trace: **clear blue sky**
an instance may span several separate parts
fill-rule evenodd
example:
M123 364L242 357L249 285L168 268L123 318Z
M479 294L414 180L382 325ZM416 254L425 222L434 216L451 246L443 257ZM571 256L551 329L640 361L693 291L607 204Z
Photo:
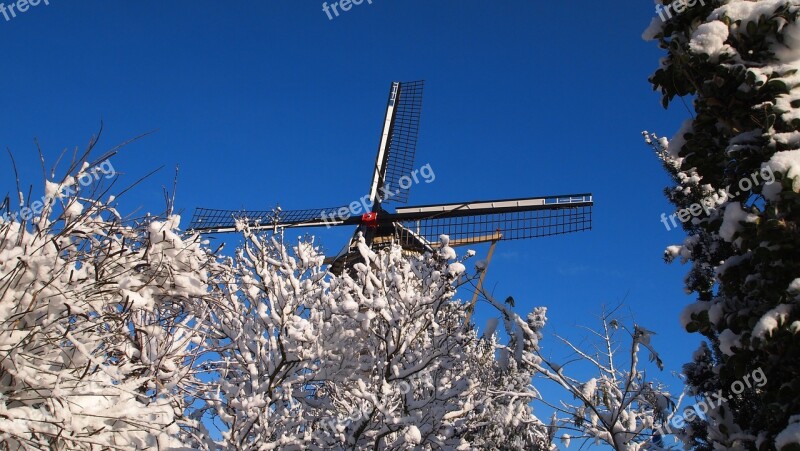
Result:
M639 135L645 129L671 135L688 113L680 108L664 111L646 79L658 65L660 50L639 37L655 13L651 2L581 2L372 0L329 21L318 0L252 1L84 1L49 0L7 21L0 15L0 47L4 81L0 89L0 144L14 152L26 182L39 187L41 178L33 139L38 138L51 164L63 148L83 147L102 121L105 125L101 151L150 129L157 132L125 148L112 162L126 184L162 165L167 167L121 200L121 210L162 211L161 185L171 185L175 165L181 166L176 203L187 221L194 206L261 209L280 203L286 210L343 205L367 193L389 83L393 80L427 80L416 166L431 163L437 181L412 188L410 205L592 191L596 201L593 232L500 244L486 282L500 298L513 294L522 313L539 304L549 307L549 331L579 338L586 333L572 326L592 324L602 304L617 304L622 298L639 323L658 332L653 344L662 352L667 368L677 370L689 359L700 338L681 331L677 314L690 300L681 290L685 267L662 263L662 249L683 239L680 231L667 232L658 217L671 209L661 194L668 178ZM1 194L14 190L7 157L0 158ZM319 233L326 248L336 253L343 243L344 234Z

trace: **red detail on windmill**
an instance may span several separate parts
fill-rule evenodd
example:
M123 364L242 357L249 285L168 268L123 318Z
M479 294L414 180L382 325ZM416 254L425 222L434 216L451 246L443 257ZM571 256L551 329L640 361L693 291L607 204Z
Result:
M371 213L366 213L362 215L362 222L369 227L373 228L378 226L377 225L377 212L369 212Z

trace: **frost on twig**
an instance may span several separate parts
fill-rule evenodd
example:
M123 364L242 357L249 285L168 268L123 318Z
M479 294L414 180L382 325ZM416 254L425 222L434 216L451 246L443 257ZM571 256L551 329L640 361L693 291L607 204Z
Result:
M569 363L558 363L537 353L540 359L536 369L543 375L563 388L571 397L573 401L563 400L556 403L541 400L557 412L552 423L567 432L567 440L584 439L595 444L604 444L618 450L628 450L661 449L666 446L667 438L663 436L662 426L675 412L681 398L674 399L664 386L650 379L639 361L640 346L646 348L652 361L662 370L663 366L657 353L650 343L650 336L654 333L636 325L630 330L609 312L604 312L600 318L599 328L589 330L596 340L592 346L578 346L566 338L558 337L560 341L570 349L575 357ZM568 366L575 362L582 370L579 374L592 374L588 379L571 376Z
M179 216L153 219L142 225L126 225L111 204L113 196L101 201L102 189L97 180L85 182L94 167L84 154L83 160L73 163L74 172L58 181L46 180L42 204L27 204L32 216L18 219L5 217L0 226L0 438L7 449L125 449L168 448L182 445L185 430L195 428L193 421L184 414L199 383L194 368L204 334L202 325L210 314L208 287L215 259L195 237L183 237L178 231Z

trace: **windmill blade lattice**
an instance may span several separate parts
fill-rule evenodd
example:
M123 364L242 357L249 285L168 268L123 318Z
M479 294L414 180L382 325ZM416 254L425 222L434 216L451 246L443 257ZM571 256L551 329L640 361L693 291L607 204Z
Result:
M399 97L397 101L394 122L390 133L389 146L383 185L392 193L392 197L386 199L384 203L407 203L409 194L410 186L401 189L400 179L404 176L410 176L413 169L421 115L424 81L400 83Z
M236 220L244 220L253 230L268 229L275 227L309 227L331 225L341 225L342 221L334 218L335 213L345 207L299 210L264 210L260 211L238 210L224 210L201 208L196 208L188 229L200 232L215 232L220 233L236 231Z
M391 215L392 219L414 234L413 238L422 237L430 243L437 243L439 235L448 235L454 245L460 245L499 240L511 240L533 238L591 230L593 201L590 194L456 204L448 204L397 209L397 214ZM401 243L406 240L400 236Z

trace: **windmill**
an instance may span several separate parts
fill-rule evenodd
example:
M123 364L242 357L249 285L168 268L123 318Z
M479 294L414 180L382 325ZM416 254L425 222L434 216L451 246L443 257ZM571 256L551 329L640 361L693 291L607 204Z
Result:
M439 204L395 208L393 213L384 207L391 203L407 203L412 177L417 180L413 167L422 105L423 81L392 83L368 197L362 198L363 214L359 214L358 202L335 208L286 211L279 208L264 211L224 210L197 208L188 229L203 233L222 233L236 231L236 221L244 221L254 230L274 230L282 228L333 226L356 226L356 231L349 243L338 256L328 260L331 272L338 273L361 259L357 246L360 235L372 249L380 249L397 242L407 253L422 253L440 246L439 237L446 234L450 237L449 246L458 246L492 242L489 259L497 241L533 238L581 231L591 229L592 194L580 194Z

